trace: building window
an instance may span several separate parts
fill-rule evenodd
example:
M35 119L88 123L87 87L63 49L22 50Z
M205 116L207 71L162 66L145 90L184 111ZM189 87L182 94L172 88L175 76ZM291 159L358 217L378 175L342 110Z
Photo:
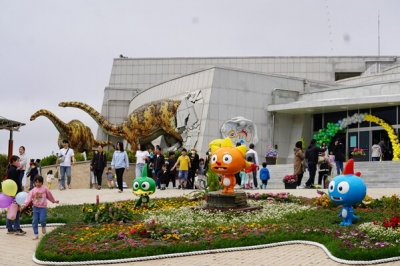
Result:
M397 125L397 107L395 106L389 106L391 107L387 107L373 108L371 110L371 114L377 117L382 119L390 125Z
M324 120L323 127L325 128L327 127L327 123L338 123L338 121L343 119L343 118L347 117L347 111L340 111L342 112L338 112L326 113L324 115Z
M323 115L321 114L314 114L313 119L313 131L318 131L318 130L323 128Z
M358 76L362 76L361 75L362 72L335 72L335 81L336 81L349 78Z

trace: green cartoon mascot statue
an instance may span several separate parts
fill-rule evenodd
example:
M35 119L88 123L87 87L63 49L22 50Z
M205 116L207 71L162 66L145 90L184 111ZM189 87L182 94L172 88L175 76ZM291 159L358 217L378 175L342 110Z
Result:
M155 181L147 176L147 164L145 164L143 168L141 176L136 178L133 182L133 194L140 197L138 201L135 203L135 207L153 207L155 203L150 203L150 199L149 195L153 194L154 193L156 189L156 185Z

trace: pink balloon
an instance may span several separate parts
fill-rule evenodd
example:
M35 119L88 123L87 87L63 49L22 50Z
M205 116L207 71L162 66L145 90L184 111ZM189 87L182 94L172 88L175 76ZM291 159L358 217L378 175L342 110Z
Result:
M13 197L6 195L2 193L0 195L0 208L7 208L13 201Z

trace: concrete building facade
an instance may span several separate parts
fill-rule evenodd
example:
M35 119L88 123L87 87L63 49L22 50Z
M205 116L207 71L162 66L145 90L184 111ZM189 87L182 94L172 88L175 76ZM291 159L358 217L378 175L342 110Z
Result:
M279 149L279 163L291 163L294 143L303 136L307 143L316 131L326 126L327 122L334 122L358 112L367 113L375 113L388 121L397 129L399 124L400 80L400 66L396 56L388 56L374 57L246 57L224 58L120 58L114 59L109 85L105 89L101 113L112 123L121 123L130 113L143 104L156 100L165 99L182 100L182 110L178 110L177 123L182 132L185 147L196 147L200 154L206 154L210 140L222 137L221 129L228 120L237 117L241 117L254 123L257 135L250 140L257 140L256 146L261 162L269 144ZM373 138L380 137L387 137L379 126L362 123L352 126L340 134L349 152L356 136L356 145L369 147ZM97 139L117 141L117 139L108 136L99 129Z

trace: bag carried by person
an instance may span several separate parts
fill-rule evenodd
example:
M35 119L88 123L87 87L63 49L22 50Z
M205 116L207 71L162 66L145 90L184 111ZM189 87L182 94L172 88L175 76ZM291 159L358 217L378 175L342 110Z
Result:
M58 179L59 177L59 171L57 170L54 175L54 178Z
M10 206L7 207L7 219L11 220L15 220L17 215L18 209L19 208L17 203L13 202Z
M69 150L69 147L64 155L60 155L59 158L59 162L62 163L65 161L65 158Z

